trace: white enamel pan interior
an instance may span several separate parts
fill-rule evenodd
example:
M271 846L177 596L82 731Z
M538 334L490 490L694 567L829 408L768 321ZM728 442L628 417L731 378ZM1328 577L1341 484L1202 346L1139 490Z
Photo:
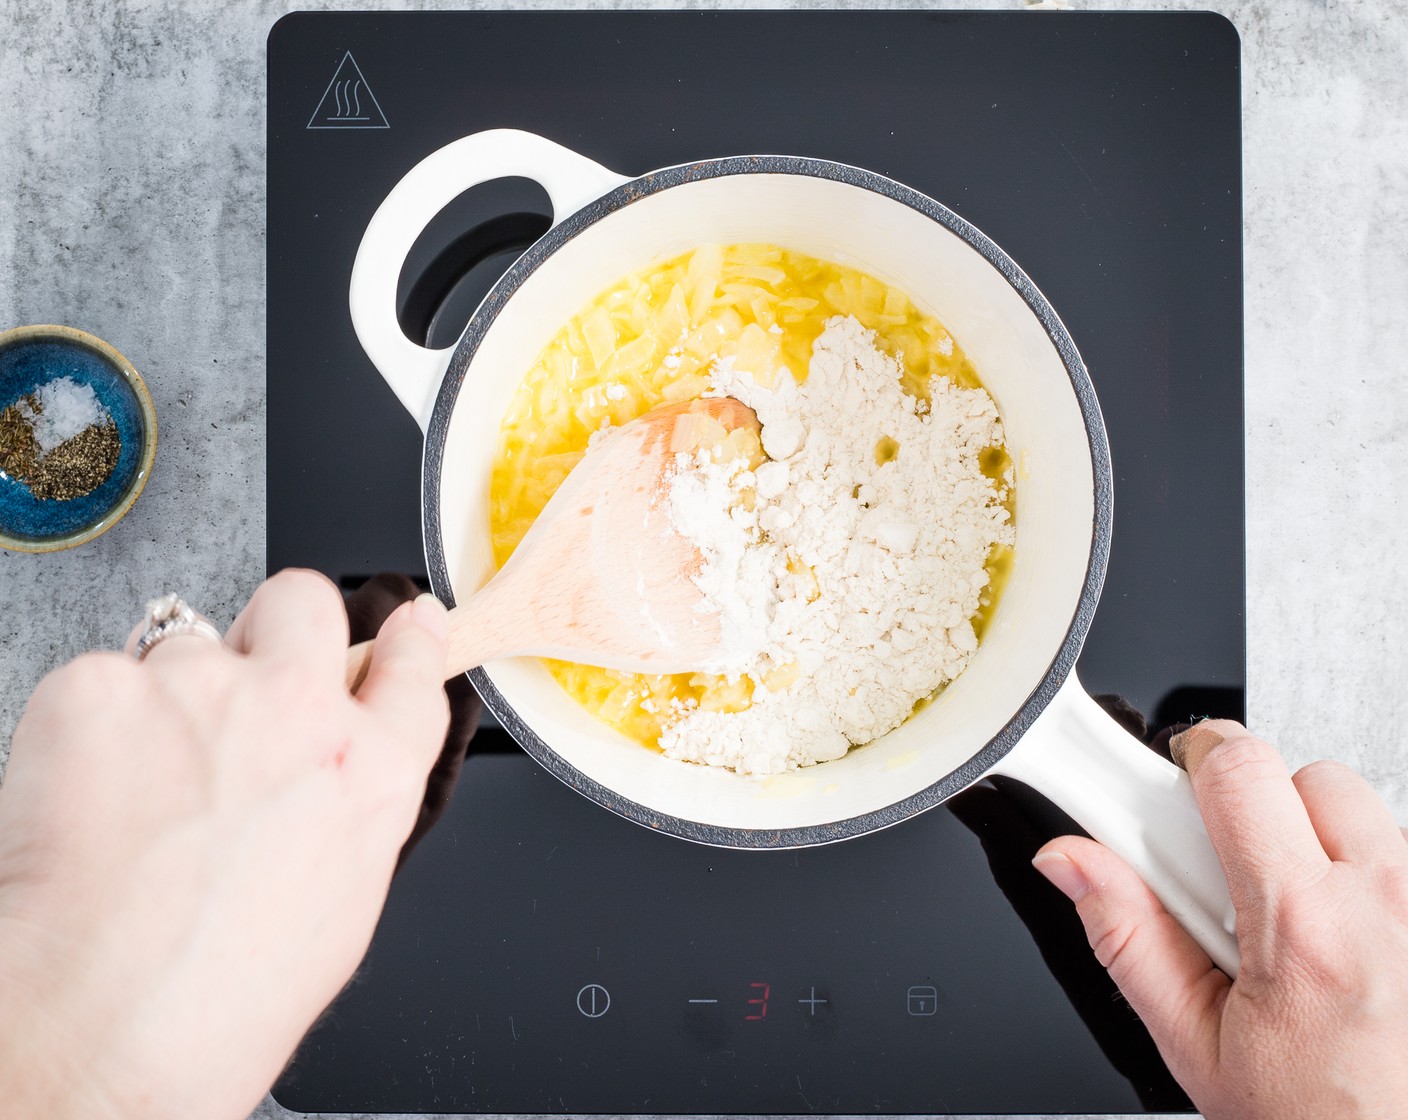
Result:
M721 846L771 848L832 842L886 827L934 805L988 774L1006 774L1039 789L1133 864L1220 966L1235 972L1237 949L1225 883L1184 775L1126 734L1082 690L1071 671L1099 597L1112 525L1111 471L1099 405L1074 345L1045 298L997 245L936 201L874 173L825 161L771 155L704 161L627 179L536 135L498 129L464 138L433 153L411 170L377 211L361 244L351 284L351 315L366 352L426 433L423 485L426 553L434 589L449 604L479 588L493 574L488 515L489 479L501 417L522 377L553 333L597 294L627 274L707 243L768 242L855 266L900 289L946 325L969 354L1000 410L1018 473L1015 564L992 624L968 669L932 703L899 728L836 761L759 781L672 760L643 748L592 718L564 693L537 659L504 659L471 674L487 703L522 746L561 780L611 810L661 832ZM473 184L511 174L542 182L554 205L554 227L522 256L484 300L455 348L430 352L405 339L395 317L396 284L406 253L432 216Z

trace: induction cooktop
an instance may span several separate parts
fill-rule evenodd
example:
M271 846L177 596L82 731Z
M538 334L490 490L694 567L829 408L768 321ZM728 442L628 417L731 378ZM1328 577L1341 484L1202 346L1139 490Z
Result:
M1090 691L1119 695L1155 728L1194 715L1243 716L1245 678L1239 41L1224 18L1201 13L673 12L294 13L275 24L268 45L268 567L317 567L351 590L379 570L425 576L419 519L420 434L359 348L346 310L350 267L367 220L400 177L431 150L481 128L519 127L543 134L623 173L742 152L810 155L867 167L934 196L1002 244L1053 303L1079 346L1105 410L1115 473L1115 529L1106 587L1078 668ZM652 834L583 799L542 770L499 729L480 730L447 814L405 862L360 973L310 1033L274 1093L288 1109L334 1113L1134 1113L1190 1109L1140 1024L1091 957L1071 907L1028 866L1037 846L1073 825L1041 798L1015 783L985 783L898 827L826 848L735 853ZM512 178L474 187L445 209L421 237L400 278L400 322L411 339L450 346L493 281L552 220L539 186Z

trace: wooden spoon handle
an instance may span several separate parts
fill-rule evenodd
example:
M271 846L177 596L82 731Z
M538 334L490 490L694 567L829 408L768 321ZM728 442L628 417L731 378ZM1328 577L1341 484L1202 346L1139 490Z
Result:
M368 640L351 646L348 650L345 680L349 692L355 694L365 679L370 666L372 651L374 647L374 640Z
M522 646L522 638L516 643L494 625L488 596L482 591L448 612L449 629L443 679L449 680L488 661L507 654L525 651L514 646ZM348 649L345 680L348 690L355 694L365 679L370 667L375 640L368 640L352 646Z

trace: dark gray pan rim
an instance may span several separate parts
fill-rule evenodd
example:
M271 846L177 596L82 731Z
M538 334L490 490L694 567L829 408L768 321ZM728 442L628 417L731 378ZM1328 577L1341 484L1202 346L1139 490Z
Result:
M470 671L471 681L495 716L528 754L565 784L614 813L657 832L708 845L744 849L775 849L832 843L887 828L935 806L979 779L1010 751L1050 701L1073 668L1091 624L1101 590L1109 554L1113 510L1112 475L1106 431L1093 385L1072 338L1050 303L1012 259L982 232L940 203L909 187L867 170L819 159L755 154L709 160L662 169L624 183L561 221L538 240L512 265L480 305L456 347L436 401L425 439L422 486L424 547L433 590L447 606L454 606L439 520L441 469L449 422L475 351L502 308L529 276L559 248L593 224L647 196L678 185L732 175L797 175L836 181L880 194L922 213L965 241L1002 274L1040 321L1065 366L1080 407L1091 448L1094 473L1094 519L1089 560L1082 593L1064 639L1041 681L1005 726L965 764L919 792L884 808L828 824L778 830L727 828L663 814L625 798L569 765L518 716L482 669Z

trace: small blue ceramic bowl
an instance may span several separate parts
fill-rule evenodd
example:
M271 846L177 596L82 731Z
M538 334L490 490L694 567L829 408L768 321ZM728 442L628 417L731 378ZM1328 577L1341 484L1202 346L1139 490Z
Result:
M0 472L0 548L29 552L50 552L75 547L102 534L124 516L144 489L155 459L157 424L151 397L141 376L126 358L100 338L66 326L36 325L0 332L0 411L55 378L68 377L91 388L117 425L121 446L117 464L108 479L87 495L69 500L37 500L23 483Z

